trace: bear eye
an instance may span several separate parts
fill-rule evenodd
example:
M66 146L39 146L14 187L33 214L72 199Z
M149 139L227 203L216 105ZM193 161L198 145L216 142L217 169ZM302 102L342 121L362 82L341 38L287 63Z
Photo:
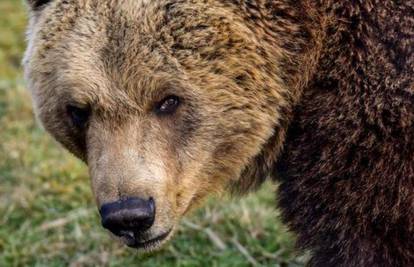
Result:
M82 108L71 105L68 105L67 108L67 112L72 121L73 125L79 128L83 128L88 121L90 114L90 108L86 107L87 108Z
M180 99L179 97L174 95L170 95L165 98L156 105L156 112L161 115L164 115L173 114L177 109L180 104Z
M34 10L37 10L41 8L53 0L28 0L28 3L32 6Z

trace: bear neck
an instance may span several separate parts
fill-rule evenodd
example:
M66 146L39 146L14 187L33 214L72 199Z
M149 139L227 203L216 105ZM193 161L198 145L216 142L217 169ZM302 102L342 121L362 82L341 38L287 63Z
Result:
M277 50L282 51L283 57L277 59L280 71L279 75L285 85L289 90L289 106L283 108L280 121L276 125L273 134L264 145L260 153L253 158L243 171L239 180L230 186L231 192L242 193L257 189L269 177L276 178L274 167L283 149L288 129L298 105L300 105L303 94L311 90L315 82L329 82L329 76L337 71L342 71L343 66L335 63L339 55L346 53L350 48L343 45L347 43L346 37L350 37L350 27L354 27L355 19L359 20L363 17L370 16L370 11L374 7L371 1L354 2L351 4L347 1L323 0L306 0L293 2L291 1L283 0L281 1L269 1L263 6L264 1L254 1L248 5L243 1L239 3L250 16L251 20L260 20L254 25L265 28L260 29L269 33L267 38ZM265 12L272 14L272 18L264 22L255 15L259 7L266 8Z
M327 8L314 0L293 2L288 0L276 1L249 1L248 5L246 1L238 0L238 6L247 14L246 23L251 24L258 29L259 34L264 32L263 41L267 47L271 47L270 51L282 56L271 59L278 64L277 71L283 87L288 88L288 105L278 109L279 119L275 124L273 133L263 146L259 154L252 158L237 181L232 181L229 186L230 192L237 195L256 190L268 178L273 176L273 169L279 155L283 149L285 138L295 107L298 103L304 90L315 75L323 46L326 42L326 30L329 20L321 11ZM267 76L266 70L262 70ZM267 14L265 16L257 14Z

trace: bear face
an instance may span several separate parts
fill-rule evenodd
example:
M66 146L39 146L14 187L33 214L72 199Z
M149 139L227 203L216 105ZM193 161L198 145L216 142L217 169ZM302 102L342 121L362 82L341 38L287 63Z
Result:
M72 1L31 1L31 19L29 29L29 42L24 61L26 79L33 98L36 114L46 130L65 147L88 164L97 205L103 213L115 207L123 210L110 213L110 230L128 245L149 250L157 248L171 237L180 218L209 194L221 192L234 184L247 184L243 190L267 175L280 148L284 134L283 120L297 92L288 90L277 63L284 61L282 47L275 44L275 36L264 37L263 28L250 26L242 16L237 5L220 1L147 1L126 0L121 1L76 0ZM137 209L146 226L142 229L131 220L127 221ZM131 202L141 206L129 209Z

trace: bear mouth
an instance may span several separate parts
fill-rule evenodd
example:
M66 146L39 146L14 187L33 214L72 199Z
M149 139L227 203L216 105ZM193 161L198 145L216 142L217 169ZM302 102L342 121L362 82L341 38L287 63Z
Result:
M157 247L169 236L172 231L172 228L167 231L161 234L154 238L147 240L140 240L134 237L134 235L124 235L122 239L124 240L125 244L129 247L137 249L141 249L148 250L153 249Z

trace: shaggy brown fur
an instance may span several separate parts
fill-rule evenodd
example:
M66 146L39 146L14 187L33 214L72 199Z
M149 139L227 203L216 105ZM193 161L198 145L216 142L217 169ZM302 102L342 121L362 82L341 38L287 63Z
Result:
M284 219L299 236L298 244L303 248L311 248L313 257L309 265L316 266L414 266L414 84L414 1L351 1L327 1L324 5L332 20L326 30L327 35L316 72L310 83L306 88L291 124L283 155L278 167L280 174L279 203L283 210Z
M157 211L154 226L144 234L149 239L175 228L180 218L207 195L227 188L241 193L256 188L269 176L278 177L277 170L281 173L279 198L285 221L299 236L299 246L312 251L311 266L413 266L414 183L413 154L411 127L413 117L413 55L414 1L251 0L70 0L30 1L31 11L28 48L25 59L26 77L33 95L37 115L47 130L60 142L89 165L98 206L127 197L154 197ZM178 95L182 102L176 113L160 117L153 109L168 95ZM76 106L91 111L85 128L78 128L71 122L67 112L67 106ZM158 248L158 243L146 249Z

